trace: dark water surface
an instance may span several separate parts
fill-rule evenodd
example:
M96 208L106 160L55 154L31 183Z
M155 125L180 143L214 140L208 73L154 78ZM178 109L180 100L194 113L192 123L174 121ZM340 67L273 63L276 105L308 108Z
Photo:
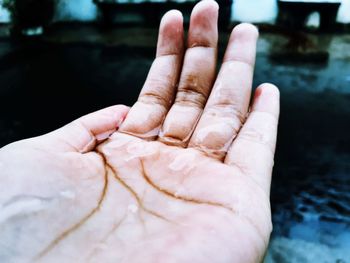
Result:
M274 223L274 234L266 262L350 262L350 181L350 58L342 53L347 51L341 48L331 52L329 61L320 64L288 62L288 58L281 61L272 60L269 52L259 52L258 56L254 83L273 82L280 87L282 104L278 143L272 189L272 203ZM153 58L154 50L150 48L77 43L73 44L59 44L43 42L33 42L25 45L2 40L0 46L0 147L12 141L42 134L57 128L82 115L98 109L118 103L132 105L137 97Z

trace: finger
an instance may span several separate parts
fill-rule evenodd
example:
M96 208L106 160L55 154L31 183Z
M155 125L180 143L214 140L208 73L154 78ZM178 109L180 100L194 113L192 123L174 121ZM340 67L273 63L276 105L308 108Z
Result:
M103 141L116 131L125 118L129 110L128 107L121 105L116 105L90 114L82 117L63 127L47 135L47 138L51 139L52 138L58 140L61 148L56 150L81 152L82 153L88 152L94 149L97 143Z
M229 147L245 120L250 100L256 52L256 45L258 37L258 31L253 25L247 24L242 24L235 27L231 35L222 66L210 97L203 113L191 139L189 146L200 149L211 156L220 159L224 158Z
M121 132L131 134L142 138L151 139L155 139L158 135L162 123L174 99L182 62L184 45L183 20L182 15L179 11L173 10L165 14L161 22L157 47L157 54L150 70L144 86L136 103L132 108L127 118L120 129Z
M252 110L246 122L233 143L226 157L225 162L230 165L235 166L248 176L252 177L266 192L269 192L270 187L271 175L274 162L274 155L276 143L279 112L279 92L277 88L270 84L263 84L256 90Z
M185 55L183 68L182 70L176 99L165 120L160 135L160 140L168 144L182 146L187 145L190 136L201 114L210 92L214 80L217 56L217 51L218 31L217 27L218 13L218 4L214 1L202 1L194 7L191 17L188 39L188 48Z

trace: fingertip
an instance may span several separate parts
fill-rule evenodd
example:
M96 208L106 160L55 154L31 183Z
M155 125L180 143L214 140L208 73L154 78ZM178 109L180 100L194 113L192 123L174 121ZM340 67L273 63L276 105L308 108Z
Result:
M255 63L257 42L259 34L257 27L251 24L247 23L243 23L234 27L231 33L228 45L225 54L224 61L237 61L244 62L254 67Z
M216 1L212 0L203 0L198 3L195 6L192 11L191 18L191 22L197 19L198 18L202 18L202 17L207 19L209 18L213 18L213 17L217 19L218 18L218 14L219 6Z
M256 92L262 95L267 96L274 96L272 97L279 98L280 96L280 92L277 86L271 83L263 83L257 88Z
M64 151L77 151L83 153L89 152L95 147L97 143L107 138L111 134L117 130L128 114L129 107L122 105L116 105L85 115L65 126L49 134L55 138L59 138L60 142L67 142L67 147L63 145Z
M79 119L80 120L84 123L86 127L91 129L90 130L95 134L95 130L99 133L103 130L109 130L114 129L119 127L126 117L128 113L130 108L128 106L122 105L114 105L90 114L84 116Z
M172 23L182 24L183 22L183 17L182 13L178 10L177 10L173 9L175 10L171 10L167 12L166 12L162 18L161 22L161 26L163 26L167 24Z
M157 57L160 56L174 54L181 54L183 51L184 41L183 18L182 13L177 10L171 10L164 15L160 24L160 28L158 41L157 48Z
M120 115L115 117L119 118L118 117L120 116L120 118L125 119L125 118L128 113L130 109L130 107L123 105L119 104L121 105L116 105L111 107L112 109L115 113L115 114Z
M259 36L259 32L258 28L254 25L249 23L241 23L233 28L232 33L232 34L235 38L240 37L257 39Z
M179 35L183 34L183 16L181 12L177 10L170 10L163 16L160 25L160 35L166 38L169 36Z
M219 10L219 6L217 2L214 0L203 0L196 4L196 5L193 10L194 11L203 11L203 9L209 9L217 11Z
M199 46L216 48L218 40L218 11L219 7L217 3L213 0L204 0L196 4L192 11L190 20L190 24L188 40L188 47L194 47Z
M129 111L130 107L122 104L117 104L119 105L110 106L116 110L120 111L125 112Z
M267 112L271 113L277 117L278 117L279 113L280 103L280 92L278 88L273 84L269 83L265 83L263 84L262 84L256 89L254 97L253 110Z

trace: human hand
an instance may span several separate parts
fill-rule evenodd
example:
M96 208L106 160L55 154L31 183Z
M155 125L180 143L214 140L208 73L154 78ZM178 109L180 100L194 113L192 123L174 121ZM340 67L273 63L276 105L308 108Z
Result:
M214 1L202 1L193 9L186 51L183 42L182 15L176 11L169 11L161 22L157 54L137 103L133 106L119 130L114 131L124 119L129 109L122 106L115 106L84 117L50 134L10 145L0 150L0 205L0 233L1 237L0 258L7 262L173 262L258 262L262 260L268 243L271 227L269 192L279 113L279 92L274 86L265 83L256 90L253 102L248 113L258 32L253 26L246 24L239 25L233 30L220 72L216 78L215 73L218 35L217 28L218 7Z

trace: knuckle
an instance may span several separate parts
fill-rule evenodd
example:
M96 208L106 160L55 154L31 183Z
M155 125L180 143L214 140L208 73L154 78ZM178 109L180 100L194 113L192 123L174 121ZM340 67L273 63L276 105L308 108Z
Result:
M187 76L182 82L180 86L179 87L177 95L176 100L177 103L186 104L191 106L195 106L200 108L204 108L204 106L207 100L206 88L198 79L198 77L192 76Z
M164 92L168 88L174 84L172 84L173 80L172 76L166 74L162 74L162 77L154 76L149 76L145 84L144 89L152 89L160 92L160 91Z
M239 129L243 126L247 118L247 114L241 109L241 106L234 102L233 102L229 99L224 99L226 100L221 100L214 105L209 106L206 110L207 113L212 116L219 116L217 115L227 118L231 118L232 122L236 125L233 125Z
M179 104L187 106L190 106L198 108L204 108L205 102L206 102L206 98L202 93L195 91L187 89L182 89L184 90L179 90L176 99L176 103Z
M155 104L160 105L168 109L171 103L171 100L166 98L158 93L158 92L151 91L143 93L140 97L138 101L147 104L151 104L151 105Z
M248 140L254 142L261 143L265 143L264 134L259 131L255 129L244 129L246 130L242 130L240 134L240 138Z
M267 147L271 152L275 151L272 149L274 149L273 145L269 136L262 132L256 129L252 128L247 128L249 129L242 129L239 134L239 139L241 139L249 141L253 143L260 144Z

